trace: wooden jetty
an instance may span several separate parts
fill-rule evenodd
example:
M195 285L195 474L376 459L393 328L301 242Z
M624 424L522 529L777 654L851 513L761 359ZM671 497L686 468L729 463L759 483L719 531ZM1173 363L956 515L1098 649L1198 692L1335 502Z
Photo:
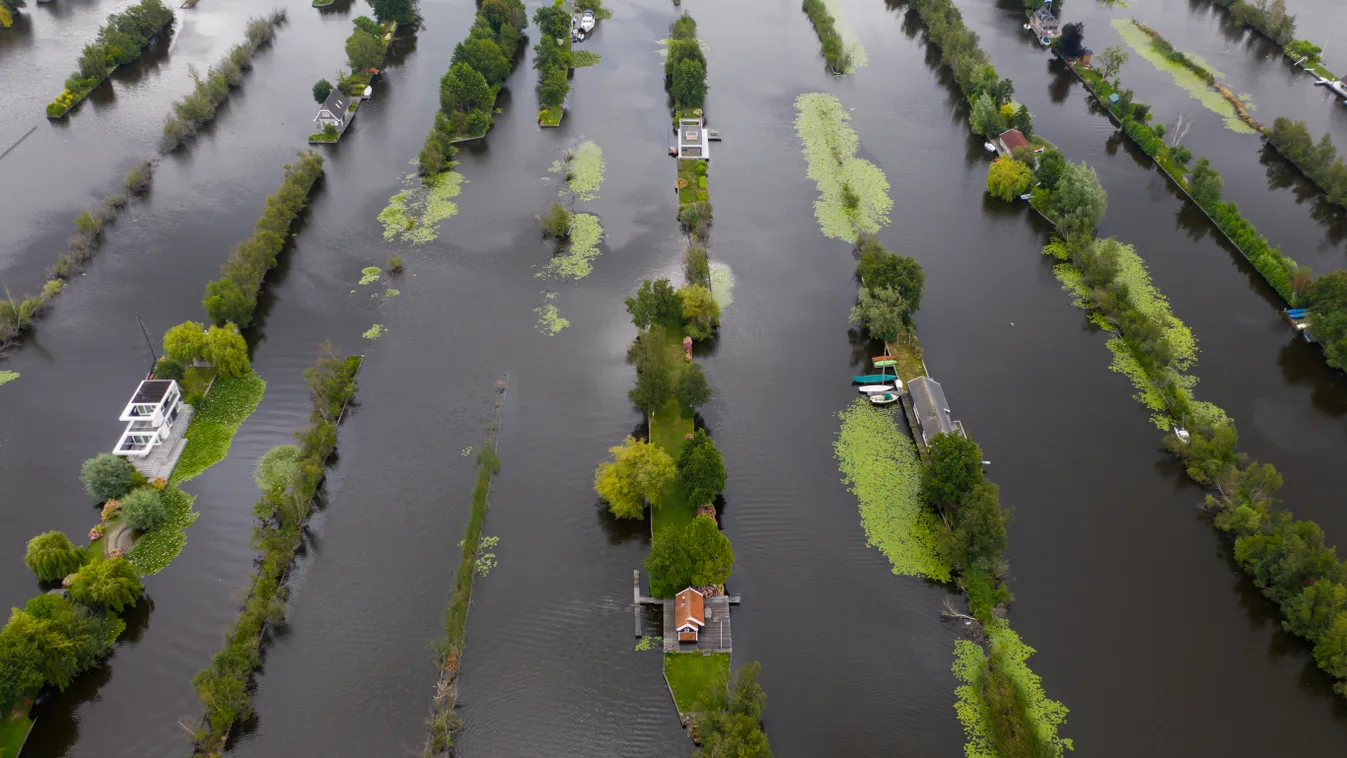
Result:
M705 626L699 631L697 643L679 643L675 630L677 625L674 618L675 602L674 598L658 598L642 595L638 570L633 570L634 633L636 637L651 636L661 636L665 653L692 652L706 653L723 652L732 652L731 617L730 606L741 604L741 595L720 595L706 598L704 602ZM662 623L659 635L647 635L643 610L647 607L660 607Z

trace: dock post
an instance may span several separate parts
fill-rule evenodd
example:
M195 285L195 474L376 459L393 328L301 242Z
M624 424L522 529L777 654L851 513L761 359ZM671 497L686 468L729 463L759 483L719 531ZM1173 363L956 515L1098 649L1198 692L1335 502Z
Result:
M642 634L640 592L639 569L633 570L633 582L634 586L633 593L633 602L635 625L635 637L640 638Z

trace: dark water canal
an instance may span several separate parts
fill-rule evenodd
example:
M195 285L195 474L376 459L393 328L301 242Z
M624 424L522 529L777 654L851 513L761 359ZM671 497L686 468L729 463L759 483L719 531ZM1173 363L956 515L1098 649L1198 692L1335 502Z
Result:
M463 755L677 755L689 753L660 677L659 653L633 651L629 578L649 547L645 527L611 521L591 490L594 465L641 421L624 397L633 375L623 356L634 333L621 302L643 279L680 269L659 44L675 9L655 0L617 3L589 45L604 61L576 72L564 126L544 132L535 127L534 71L518 67L490 138L458 156L467 182L437 240L421 247L383 242L375 216L400 185L434 111L436 82L471 21L473 3L425 1L426 27L401 47L386 81L329 161L327 176L275 278L253 361L269 390L226 460L189 485L201 514L178 561L147 584L153 603L107 665L43 708L26 756L181 755L198 712L188 680L214 653L250 567L251 465L302 421L308 405L300 375L324 337L369 356L288 606L289 624L269 648L252 720L234 745L237 755L391 755L418 752L436 672L429 644L439 633L474 474L468 448L480 445L498 375L511 377L487 534L498 537L498 565L477 585L462 676ZM703 413L730 470L723 523L736 549L735 662L762 661L769 735L779 756L960 755L950 664L958 628L939 621L942 588L891 574L883 556L865 546L854 499L842 488L831 447L839 412L853 397L846 380L870 353L847 332L855 286L848 246L819 235L793 118L798 93L829 91L851 109L864 156L887 173L895 206L880 239L927 268L927 292L918 322L931 371L992 463L990 473L1016 512L1009 553L1017 598L1011 616L1050 695L1072 708L1067 728L1082 755L1318 754L1347 738L1347 719L1298 641L1288 638L1193 507L1201 496L1158 449L1158 434L1038 252L1047 231L1020 212L984 198L985 155L961 124L958 97L902 9L867 0L845 0L844 13L869 53L869 65L842 81L825 75L812 29L794 1L751 5L686 1L708 50L711 124L726 134L712 168L712 257L734 271L734 299L705 367L717 396ZM138 310L154 334L199 312L200 291L234 241L244 238L310 123L309 84L339 66L355 3L325 14L301 5L207 136L160 168L150 200L131 206L90 268L3 366L23 376L0 390L0 480L6 482L0 599L15 605L37 590L21 561L24 540L45 528L81 534L97 519L76 481L77 464L115 441L116 413L148 359L132 315ZM1279 325L1269 295L1086 105L1082 92L1023 40L1011 9L972 0L959 5L1044 131L1073 158L1094 164L1111 196L1105 231L1135 245L1202 344L1199 394L1231 411L1249 448L1286 472L1289 504L1336 536L1347 532L1338 504L1344 381ZM80 204L104 191L153 144L166 105L188 87L187 62L204 68L240 37L244 20L267 6L202 0L139 79L113 82L114 101L86 103L66 127L47 125L40 108L113 4L29 8L30 26L0 53L3 74L27 69L36 93L5 94L0 136L40 128L1 163L0 279L36 287ZM533 219L556 194L547 169L569 142L595 140L608 162L599 197L582 208L601 217L607 238L589 278L552 287L568 329L546 337L534 323L546 284L533 276L549 254ZM1232 193L1242 170L1253 180L1249 203L1293 196L1268 187L1252 140L1222 133L1190 108ZM400 295L381 305L356 283L361 267L404 256ZM1318 246L1330 232L1293 201L1264 231ZM1184 49L1223 44L1219 23L1205 19L1162 30ZM1311 119L1314 104L1270 84L1263 119L1283 96L1289 116ZM1133 59L1138 98L1160 105L1168 77L1141 84L1144 61ZM1070 9L1090 16L1087 34L1110 32L1107 14L1077 0ZM374 343L358 335L375 322L388 330ZM1187 20L1187 5L1167 2L1164 13ZM1340 241L1319 252L1343 263Z

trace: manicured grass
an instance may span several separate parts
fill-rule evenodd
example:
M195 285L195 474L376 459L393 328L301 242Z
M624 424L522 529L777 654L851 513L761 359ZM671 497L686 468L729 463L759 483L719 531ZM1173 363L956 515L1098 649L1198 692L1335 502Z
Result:
M0 758L17 758L20 749L32 725L32 721L29 717L27 709L20 708L6 714L0 721Z
M182 455L171 476L172 484L180 484L199 475L226 456L235 433L246 418L253 413L263 396L266 382L250 370L245 376L218 379L211 391L199 405L186 431L187 443Z
M1338 77L1332 72L1317 62L1306 61L1304 65L1309 69L1313 71L1320 76L1332 80L1336 80Z
M695 711L704 694L711 685L720 679L727 679L730 675L730 653L716 653L705 655L698 653L675 653L664 655L664 672L673 694L677 708L680 712L687 713Z
M915 334L910 335L911 345L906 338L900 338L896 344L885 344L889 354L897 360L898 364L896 368L899 376L905 382L919 376L927 376L923 361L919 356L920 344Z
M321 143L326 144L335 143L339 141L341 134L339 133L330 137L322 133L316 133L310 135L308 138L309 143Z
M687 184L679 190L679 205L696 202L696 195L698 188L698 178L695 167L698 161L692 160L678 160L678 169L677 174L678 178L683 180Z
M694 423L692 415L683 411L675 399L671 398L650 419L651 441L677 460L685 440L683 436L694 432ZM665 490L660 507L653 509L652 524L655 531L670 529L681 529L696 517L696 506L689 503L679 482L675 479Z
M85 555L85 563L88 564L96 563L105 560L104 537L98 539L93 541L84 549Z
M564 105L545 106L547 107L540 111L538 121L541 126L548 127L557 127L562 120L564 115Z

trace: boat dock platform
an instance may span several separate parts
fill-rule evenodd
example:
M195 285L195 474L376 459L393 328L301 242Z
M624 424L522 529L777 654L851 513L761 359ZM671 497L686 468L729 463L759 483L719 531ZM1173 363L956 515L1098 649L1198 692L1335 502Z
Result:
M633 599L636 637L657 636L662 638L663 649L666 653L691 652L711 653L732 651L731 619L730 606L741 604L741 595L721 595L704 598L705 625L700 631L695 647L690 643L682 644L678 642L674 618L675 602L674 598L658 598L642 595L638 570L633 570ZM648 623L644 608L660 608L658 633L653 627L654 623Z
M1317 341L1309 331L1309 323L1308 318L1310 314L1308 309L1298 308L1300 309L1283 309L1282 314L1285 320L1299 333L1302 338L1311 343L1316 343Z

